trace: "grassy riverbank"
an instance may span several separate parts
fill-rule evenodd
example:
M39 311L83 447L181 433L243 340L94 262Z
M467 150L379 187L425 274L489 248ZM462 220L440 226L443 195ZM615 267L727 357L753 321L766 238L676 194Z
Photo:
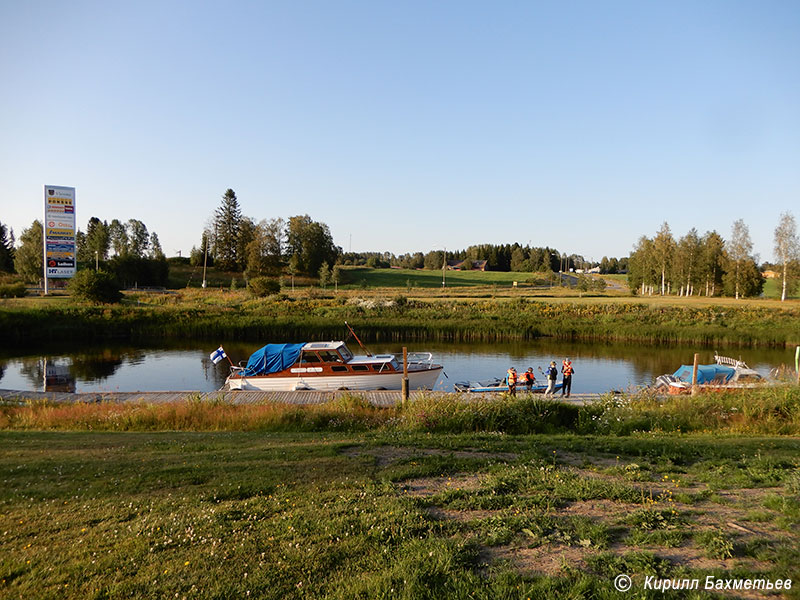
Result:
M432 398L405 412L351 405L322 408L288 407L284 417L267 419L245 406L126 407L127 416L106 406L62 407L60 413L42 405L3 410L5 430L0 436L0 596L8 598L418 598L618 598L612 583L618 574L630 575L637 598L708 598L708 593L644 591L645 578L743 578L800 581L800 441L797 437L733 435L733 431L798 433L797 392L788 390L770 397L710 396L704 410L675 399L660 408L652 402L601 405L581 419L573 408L523 399L464 405L459 411ZM556 431L582 431L617 435L536 434L543 419ZM97 432L95 427L141 431ZM198 430L159 433L160 428Z
M522 394L513 398L503 394L487 399L480 398L465 402L450 394L432 392L403 406L379 407L371 405L356 392L321 405L297 405L267 402L260 404L235 404L235 391L224 399L210 401L190 396L186 402L150 404L146 403L56 403L40 402L0 404L0 429L119 431L355 431L380 430L404 432L462 434L481 432L496 432L505 434L570 433L585 435L628 435L632 433L702 433L710 431L733 434L800 435L800 388L793 384L743 392L657 398L645 392L632 396L612 397L581 406L557 402L538 395Z
M172 338L261 340L334 339L344 336L343 321L351 322L365 340L411 340L416 339L466 341L523 340L545 336L569 340L606 340L648 342L679 342L699 344L788 345L800 343L800 304L759 300L738 301L701 299L606 297L536 297L519 292L509 297L456 297L367 294L359 292L322 292L314 290L255 300L243 291L209 291L186 290L170 294L129 294L120 306L95 306L79 304L66 297L0 300L0 336L7 341L33 341L126 339L136 341Z

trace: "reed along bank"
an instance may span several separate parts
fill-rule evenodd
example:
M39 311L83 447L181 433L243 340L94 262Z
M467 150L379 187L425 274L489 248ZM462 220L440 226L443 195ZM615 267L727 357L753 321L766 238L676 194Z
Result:
M149 295L127 296L120 305L90 305L63 298L53 301L37 298L1 302L0 307L0 337L9 342L85 341L126 340L143 342L167 339L199 339L255 341L289 341L344 338L347 332L343 322L348 321L364 341L403 341L422 340L464 342L521 341L545 337L578 341L624 341L648 343L682 343L735 346L790 346L800 343L800 305L764 301L675 303L623 298L541 299L536 298L412 299L400 296L382 298L341 295L322 297L283 295L265 299L251 299L245 292L213 292L205 296L192 292L165 296Z

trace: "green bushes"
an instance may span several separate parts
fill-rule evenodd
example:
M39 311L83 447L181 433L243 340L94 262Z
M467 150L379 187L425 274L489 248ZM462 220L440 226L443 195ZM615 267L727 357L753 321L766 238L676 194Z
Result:
M280 283L275 278L263 277L256 277L249 280L248 287L249 292L254 296L259 297L265 297L271 295L278 294L281 289Z
M24 283L20 282L18 283L4 284L0 284L0 298L5 298L24 297L26 292L26 288Z
M77 272L68 285L68 289L72 295L76 299L99 303L116 303L120 301L122 296L118 285L111 275L103 271L82 270Z

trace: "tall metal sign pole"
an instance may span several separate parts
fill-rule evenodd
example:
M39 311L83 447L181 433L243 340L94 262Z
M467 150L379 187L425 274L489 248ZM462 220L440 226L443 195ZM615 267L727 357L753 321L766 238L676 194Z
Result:
M48 279L53 278L70 278L75 275L76 265L75 188L58 186L44 185L43 259L44 293L48 294Z

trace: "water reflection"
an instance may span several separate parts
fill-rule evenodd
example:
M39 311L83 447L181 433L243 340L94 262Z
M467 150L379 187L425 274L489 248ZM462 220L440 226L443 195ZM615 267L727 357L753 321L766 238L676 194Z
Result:
M189 390L212 391L223 386L230 364L225 360L214 366L208 354L219 346L218 342L193 342L152 347L124 345L60 346L20 349L17 354L0 354L0 384L1 388L39 391L44 388L45 361L67 366L77 391L106 391ZM696 347L658 346L611 343L581 343L538 340L531 342L494 343L473 343L415 342L407 344L409 351L431 351L436 361L444 364L447 377L441 379L437 389L451 390L455 381L488 379L503 376L509 365L524 370L531 366L537 374L553 359L559 366L564 357L571 357L575 367L573 392L604 392L613 389L627 389L649 384L657 375L674 372L681 364L691 364ZM793 351L772 349L739 349L720 353L744 360L764 375L772 368L793 361ZM223 345L234 363L245 361L261 344L231 342ZM402 353L402 343L378 343L367 345L372 353ZM700 363L713 363L714 350L700 349ZM347 341L354 353L364 353L354 341Z

